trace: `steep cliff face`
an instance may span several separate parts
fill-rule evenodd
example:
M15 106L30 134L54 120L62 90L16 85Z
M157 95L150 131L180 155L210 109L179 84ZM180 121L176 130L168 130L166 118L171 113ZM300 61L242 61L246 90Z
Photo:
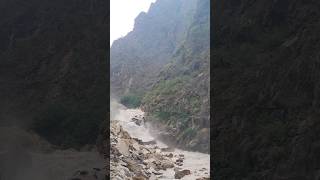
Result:
M152 4L147 14L143 12L136 18L133 31L126 36L114 42L111 48L110 57L111 55L111 90L114 95L122 95L130 93L143 93L151 87L155 80L162 66L169 62L174 51L184 38L194 10L196 0L159 0Z
M59 132L66 134L74 132L65 132L58 122L60 117L53 107L57 109L63 109L67 118L80 113L79 118L75 117L72 119L78 119L85 114L86 119L92 120L90 132L94 133L100 121L105 120L108 103L108 69L106 56L108 48L108 2L103 0L88 1L78 0L54 0L33 0L26 2L18 0L5 0L0 2L0 80L1 84L0 89L0 124L16 124L30 127L35 119L52 119L53 121L43 126L54 127L50 129L42 129L43 132L52 134ZM72 120L74 127L83 127L86 120Z
M210 22L210 1L206 0L197 1L197 7L190 26L189 26L185 40L180 46L172 58L172 61L164 67L160 73L158 80L144 98L142 106L154 123L164 124L167 131L172 132L170 141L182 148L186 148L205 152L209 152L209 130L210 122L209 91L210 67L209 69L210 59Z
M229 0L227 1L216 1L214 15L214 26L212 59L213 83L213 107L214 111L213 124L213 173L215 179L318 179L320 166L318 153L319 147L319 92L319 56L320 40L319 5L319 1L306 1L290 0L274 1L262 0L254 1L242 0L238 1Z

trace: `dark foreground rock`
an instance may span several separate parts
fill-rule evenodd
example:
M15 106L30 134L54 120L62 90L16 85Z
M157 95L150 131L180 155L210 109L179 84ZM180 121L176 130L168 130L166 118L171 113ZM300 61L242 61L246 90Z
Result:
M16 125L25 128L31 128L44 137L52 144L59 145L65 145L71 141L67 148L89 144L94 144L97 134L98 125L105 119L108 106L108 74L109 69L107 65L108 37L108 1L102 0L89 1L59 0L32 0L25 3L20 0L1 0L0 5L0 80L1 84L0 89L0 126ZM64 114L65 119L61 117L50 122L51 114ZM71 126L67 128L62 124L68 120L72 120L68 122ZM81 143L75 143L81 138ZM70 133L76 131L80 133ZM44 127L52 127L47 129Z
M211 69L214 74L211 87L214 94L211 99L214 115L211 125L213 148L213 179L225 180L240 179L306 180L319 179L320 162L319 158L320 132L320 90L319 86L320 78L319 54L320 44L320 10L320 1L282 0L277 1L263 0L250 1L246 0L227 0L225 1L213 1L214 23Z
M72 178L68 179L71 180L105 180L105 175L100 168L93 168L90 170L80 170L75 173Z

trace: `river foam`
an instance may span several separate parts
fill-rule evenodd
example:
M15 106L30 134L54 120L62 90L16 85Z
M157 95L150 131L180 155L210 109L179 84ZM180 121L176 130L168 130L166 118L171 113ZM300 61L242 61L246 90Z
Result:
M122 105L116 102L111 102L111 115L112 119L119 121L120 125L131 135L129 136L140 139L145 142L155 140L157 146L163 148L167 147L166 144L154 138L146 127L147 126L139 126L134 123L131 119L135 117L144 117L144 112L140 109L127 109ZM185 180L194 180L198 178L205 177L209 177L210 167L210 156L211 155L197 152L192 152L179 149L175 149L172 153L176 155L183 154L185 158L183 165L179 168L191 170L191 175L184 176L182 179ZM174 175L175 173L173 169L169 169L165 171L161 170L160 172L164 175L158 179L164 180L170 180L174 179Z

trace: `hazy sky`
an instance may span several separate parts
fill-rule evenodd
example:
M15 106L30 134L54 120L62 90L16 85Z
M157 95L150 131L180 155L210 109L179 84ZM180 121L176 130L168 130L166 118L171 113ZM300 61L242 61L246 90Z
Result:
M111 9L110 16L110 47L112 43L112 42L117 39L124 36L133 29L134 24L134 20L141 11L147 12L149 8L151 3L157 1L155 0L111 0L110 3L110 11Z

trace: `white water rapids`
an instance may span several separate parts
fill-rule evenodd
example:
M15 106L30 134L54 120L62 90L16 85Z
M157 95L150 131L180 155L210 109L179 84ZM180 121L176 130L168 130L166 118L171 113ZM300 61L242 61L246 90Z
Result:
M120 124L132 137L140 139L145 142L155 140L157 144L156 145L161 148L168 147L164 143L154 138L149 131L145 126L139 126L134 123L131 119L136 116L143 116L144 112L139 109L128 109L116 102L111 102L111 118L120 122ZM205 177L209 177L210 165L210 155L202 153L186 151L178 149L175 149L172 153L177 155L182 154L186 157L181 168L183 169L187 169L191 171L191 175L188 175L182 178L184 180L194 180L198 178ZM165 171L161 170L160 172L163 173L163 177L158 179L165 180L170 180L175 179L174 176L175 172L174 172L173 168Z

